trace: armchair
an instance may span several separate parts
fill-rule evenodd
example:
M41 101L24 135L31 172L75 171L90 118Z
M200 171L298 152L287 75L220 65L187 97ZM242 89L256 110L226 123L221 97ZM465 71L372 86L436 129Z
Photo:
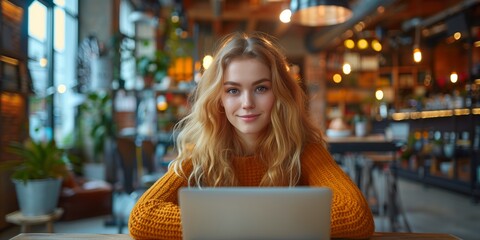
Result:
M111 184L100 180L90 180L75 176L71 171L67 178L65 178L62 186L62 190L59 199L59 207L64 210L61 220L73 220L104 215L108 215L112 213L112 192L113 192Z

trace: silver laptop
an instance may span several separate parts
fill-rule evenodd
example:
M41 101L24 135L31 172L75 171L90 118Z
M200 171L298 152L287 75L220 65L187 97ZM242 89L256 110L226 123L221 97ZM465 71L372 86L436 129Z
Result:
M302 239L330 239L330 220L332 196L332 192L329 188L311 187L297 187L293 188L281 187L265 188L237 187L225 188L182 188L179 192L179 200L183 233L183 239L189 240L194 239L206 239L210 240L219 239Z

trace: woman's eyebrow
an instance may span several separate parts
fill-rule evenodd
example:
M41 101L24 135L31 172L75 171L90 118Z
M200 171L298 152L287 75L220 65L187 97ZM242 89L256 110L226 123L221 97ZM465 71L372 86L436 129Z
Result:
M256 85L264 82L271 82L271 80L269 79L263 78L265 79L261 79L254 82L253 83L252 85ZM240 86L241 84L237 82L231 81L227 81L222 85L231 85Z

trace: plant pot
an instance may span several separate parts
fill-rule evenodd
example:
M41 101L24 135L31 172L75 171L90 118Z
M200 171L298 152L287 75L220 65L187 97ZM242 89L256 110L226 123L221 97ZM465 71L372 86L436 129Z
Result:
M17 197L20 209L23 215L28 216L36 216L48 214L54 212L58 202L62 180L60 179L43 179L39 180L29 180L25 182L18 180L13 180L16 190Z
M355 135L359 137L363 137L363 136L367 135L367 122L363 121L360 121L355 123Z
M83 175L86 179L95 180L106 180L106 168L105 163L84 163L83 170Z

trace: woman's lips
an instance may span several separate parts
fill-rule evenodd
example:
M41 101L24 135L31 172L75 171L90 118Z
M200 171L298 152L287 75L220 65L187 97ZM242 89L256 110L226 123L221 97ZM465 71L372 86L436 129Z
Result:
M243 120L249 122L249 121L253 121L258 118L259 115L260 117L260 114L249 114L247 115L240 115L239 117Z

